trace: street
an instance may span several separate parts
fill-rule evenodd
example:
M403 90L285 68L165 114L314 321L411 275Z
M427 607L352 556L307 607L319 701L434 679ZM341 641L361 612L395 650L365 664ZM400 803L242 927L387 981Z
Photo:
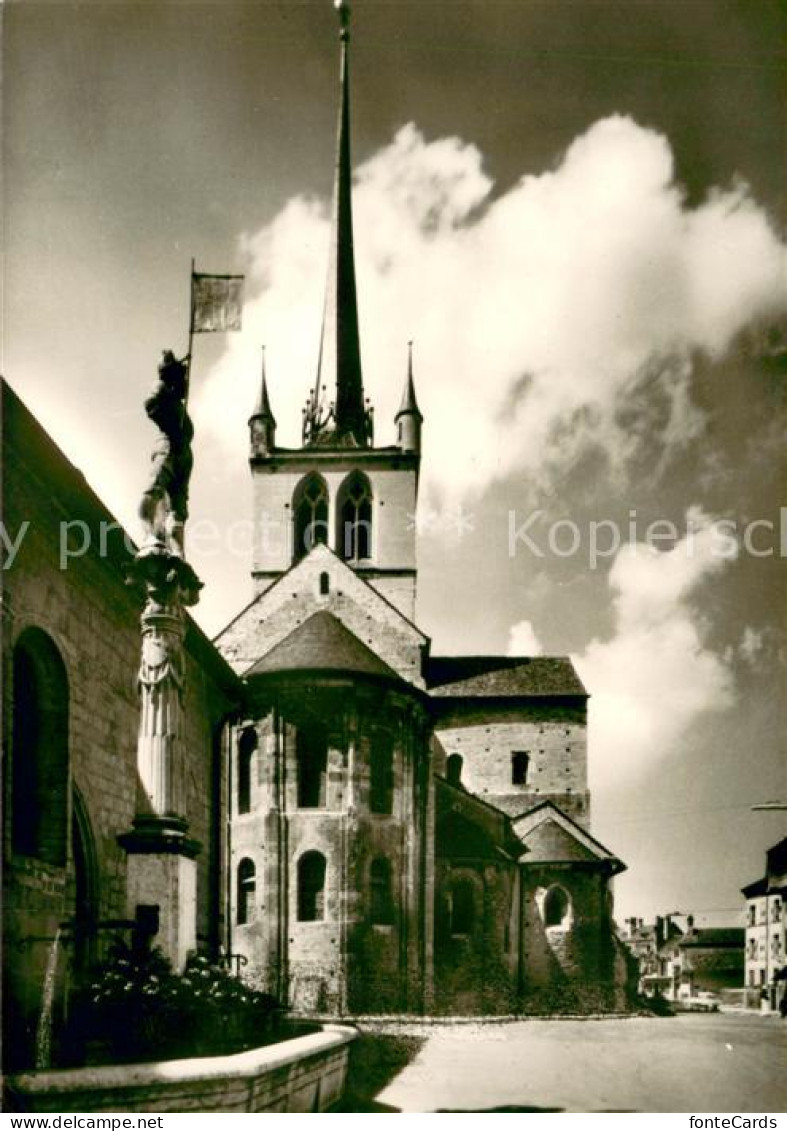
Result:
M783 1112L787 1106L787 1024L776 1016L732 1012L659 1018L636 1017L595 1020L531 1020L507 1023L440 1025L391 1025L370 1031L363 1027L351 1072L350 1093L343 1110L422 1112L473 1111Z

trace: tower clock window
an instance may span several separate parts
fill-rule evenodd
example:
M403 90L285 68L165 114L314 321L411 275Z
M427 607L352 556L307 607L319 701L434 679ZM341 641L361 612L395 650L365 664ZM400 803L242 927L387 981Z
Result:
M346 561L357 562L370 559L372 555L372 495L371 486L367 477L359 472L355 472L346 479L341 488L338 503L339 527L337 547L341 557Z

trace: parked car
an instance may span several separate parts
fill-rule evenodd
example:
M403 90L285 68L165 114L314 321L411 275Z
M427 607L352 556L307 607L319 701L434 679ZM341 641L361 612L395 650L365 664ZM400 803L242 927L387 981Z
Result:
M692 1012L714 1012L719 1010L719 1003L717 995L708 991L698 991L697 993L679 998L674 1004L677 1010Z

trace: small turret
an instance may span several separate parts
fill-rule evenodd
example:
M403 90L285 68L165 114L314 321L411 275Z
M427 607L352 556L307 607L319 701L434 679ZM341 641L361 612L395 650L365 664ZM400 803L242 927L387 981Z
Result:
M271 454L275 447L275 438L276 422L271 409L267 390L266 377L265 346L262 350L262 368L260 390L256 407L248 422L250 433L250 454L252 458Z
M408 374L401 403L395 418L398 430L398 444L403 452L412 453L420 455L421 447L421 428L423 421L423 417L418 406L415 393L413 377L412 340L408 344Z

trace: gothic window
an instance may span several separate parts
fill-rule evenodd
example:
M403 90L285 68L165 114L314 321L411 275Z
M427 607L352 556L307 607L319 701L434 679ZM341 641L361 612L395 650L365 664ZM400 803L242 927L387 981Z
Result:
M313 725L297 729L296 744L298 808L321 808L326 806L327 765L327 736L322 728Z
M316 544L328 544L328 492L324 481L318 474L313 474L300 481L293 496L294 536L293 560L298 563Z
M346 561L357 562L370 559L372 555L372 493L370 483L366 476L359 472L353 472L341 486L337 504L339 527L337 542L337 549L340 556Z
M320 921L325 918L325 883L326 861L323 855L315 851L309 851L299 858L297 872L297 908L298 920L302 922Z
M240 861L237 871L237 924L242 925L252 922L255 916L256 904L256 870L253 861L247 857Z
M457 753L453 753L448 757L446 765L447 779L452 785L459 786L461 783L461 777L463 766L463 760L461 755Z
M530 757L527 752L517 751L512 753L511 759L512 771L512 784L522 786L527 784Z
M376 731L372 737L370 757L371 761L370 774L370 810L378 814L391 815L393 807L393 743L391 735L384 731Z
M475 921L475 892L472 882L468 880L459 880L453 885L450 895L450 934L455 935L468 935L472 933Z
M64 866L66 862L69 774L69 695L66 671L60 654L49 636L38 628L29 628L22 633L14 649L13 676L11 819L12 848L14 852L39 859L55 866Z
M549 888L545 895L543 907L543 918L545 927L556 927L564 925L569 913L569 899L564 889L558 886L554 886Z
M258 745L257 735L254 727L248 727L242 731L238 741L237 776L237 810L239 814L249 813L251 809L251 792L254 755Z
M373 860L370 867L370 919L373 924L387 925L393 922L392 870L390 861L386 858L380 857Z

